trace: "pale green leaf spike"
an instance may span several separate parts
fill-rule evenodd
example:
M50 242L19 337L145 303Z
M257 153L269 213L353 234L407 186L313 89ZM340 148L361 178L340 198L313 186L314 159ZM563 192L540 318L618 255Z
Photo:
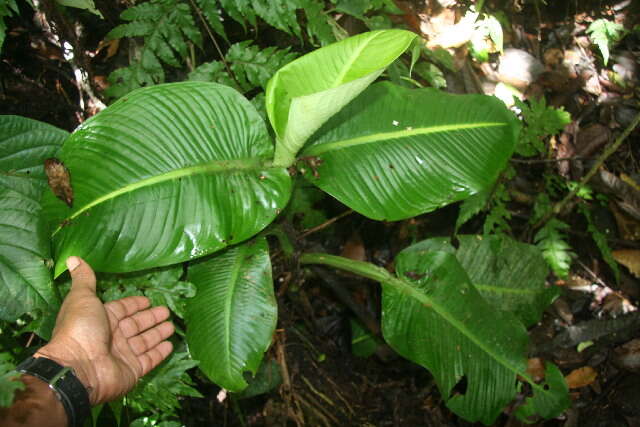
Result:
M277 137L274 166L289 167L307 139L325 122L359 94L382 73L385 68L406 50L416 35L405 30L381 30L358 35L319 49L292 62L280 69L268 83L266 95L266 105L269 118Z

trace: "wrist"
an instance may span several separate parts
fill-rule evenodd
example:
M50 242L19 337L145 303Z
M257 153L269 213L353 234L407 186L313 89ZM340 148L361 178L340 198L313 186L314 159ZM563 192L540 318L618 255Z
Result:
M89 400L92 406L97 403L96 393L97 389L97 383L93 374L92 362L86 357L77 356L66 350L61 350L56 346L50 343L40 348L33 356L35 358L44 357L53 361L62 366L71 368L75 376L82 384L85 388L89 397Z

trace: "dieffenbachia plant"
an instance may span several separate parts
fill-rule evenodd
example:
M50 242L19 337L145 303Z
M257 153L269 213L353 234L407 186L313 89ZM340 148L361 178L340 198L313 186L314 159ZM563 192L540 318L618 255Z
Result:
M47 191L42 202L53 248L54 278L65 272L64 260L71 255L83 256L98 272L126 272L190 261L187 278L198 287L196 296L188 302L185 317L189 347L201 370L216 383L233 392L246 388L245 371L255 373L271 340L277 317L268 249L264 236L253 237L271 223L286 206L293 188L289 168L312 158L316 170L304 173L307 179L351 208L372 219L394 221L425 213L485 190L491 186L513 152L519 127L516 119L496 98L477 95L455 96L428 89L411 90L386 83L370 84L414 42L415 34L399 30L384 30L361 34L310 53L281 68L267 86L266 108L275 139L275 145L263 120L250 102L232 88L212 83L194 82L166 84L135 90L87 121L66 138L57 156L70 171L74 197L71 207ZM433 255L411 259L411 263L436 271L446 287L429 296L434 275L413 282L399 269L398 276L375 276L382 284L388 306L384 313L385 337L401 354L432 371L451 409L468 419L490 423L516 393L516 375L526 378L522 366L526 333L508 310L492 309L483 289L470 282L463 268L442 248ZM520 413L554 416L564 408L564 396L555 386L541 394L539 385L529 382L535 394ZM50 289L51 275L28 275L24 269L17 270L27 289ZM35 271L49 255L45 252L32 259L0 259L0 268L13 271L19 263L30 263ZM463 397L447 395L463 374L471 383ZM35 155L4 144L0 153L21 158ZM558 369L550 366L547 381L561 383ZM0 292L16 291L3 276ZM434 324L443 343L426 334ZM37 209L23 211L16 207L13 214L33 216ZM9 233L0 234L0 245L12 243ZM429 338L439 350L436 356L430 353ZM406 341L421 340L417 347L406 348Z

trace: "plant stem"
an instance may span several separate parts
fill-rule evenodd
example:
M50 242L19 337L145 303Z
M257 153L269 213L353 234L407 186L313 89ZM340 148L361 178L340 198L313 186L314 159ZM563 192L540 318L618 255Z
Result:
M560 201L554 205L552 210L547 213L544 217L535 224L533 228L539 228L556 215L561 213L564 208L575 196L580 189L584 187L597 172L604 163L620 146L629 135L640 123L640 113L638 113L633 120L620 136L616 139L614 143L605 148L602 154L587 174L582 179L579 184L572 190Z
M396 278L391 275L388 271L382 268L366 262L358 261L338 256L321 253L310 253L302 255L299 261L303 264L319 264L326 265L348 271L379 282L387 282L392 281Z

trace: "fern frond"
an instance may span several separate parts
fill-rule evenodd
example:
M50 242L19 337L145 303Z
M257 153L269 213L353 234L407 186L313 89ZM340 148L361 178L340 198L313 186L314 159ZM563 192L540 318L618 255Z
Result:
M222 21L220 11L217 2L214 0L194 0L209 25L217 34L221 36L226 40L228 40Z
M575 256L567 242L564 232L569 226L565 223L553 217L539 230L534 239L537 245L540 249L544 258L557 276L563 278L567 278L569 271L572 257Z
M267 82L278 69L295 59L297 55L288 49L278 49L272 46L262 50L257 46L253 45L251 40L233 44L227 53L225 59L234 75L237 83L230 77L221 61L215 61L203 64L198 67L189 74L189 80L210 81L231 86L244 93L259 87L266 89Z
M584 216L587 221L587 229L597 246L601 254L603 259L611 269L613 271L616 281L619 281L620 272L618 265L613 256L611 249L608 244L605 234L599 230L595 223L591 212L585 204L579 204L579 210Z
M230 48L226 56L226 61L231 64L230 67L240 84L241 88L245 92L257 87L261 87L265 90L268 81L278 69L295 59L297 55L288 49L278 49L275 47L270 47L261 50L258 46L253 45L251 40L234 44Z
M256 16L252 6L252 0L219 0L222 7L232 19L244 26L246 30L246 24L248 21L250 25L255 26L256 24Z
M124 11L121 15L122 19L129 22L116 27L107 35L106 39L113 39L127 37L144 37L143 44L136 57L126 69L118 69L110 74L109 79L112 86L106 91L108 96L121 96L134 89L140 87L160 83L164 81L163 63L176 67L180 67L181 63L188 54L187 40L198 46L202 46L202 36L192 16L190 7L178 0L152 0L135 6Z
M496 188L491 203L491 207L487 215L483 228L483 234L485 235L501 233L506 233L511 230L507 220L511 219L511 214L507 208L507 204L511 199L511 198L504 183L500 183Z

